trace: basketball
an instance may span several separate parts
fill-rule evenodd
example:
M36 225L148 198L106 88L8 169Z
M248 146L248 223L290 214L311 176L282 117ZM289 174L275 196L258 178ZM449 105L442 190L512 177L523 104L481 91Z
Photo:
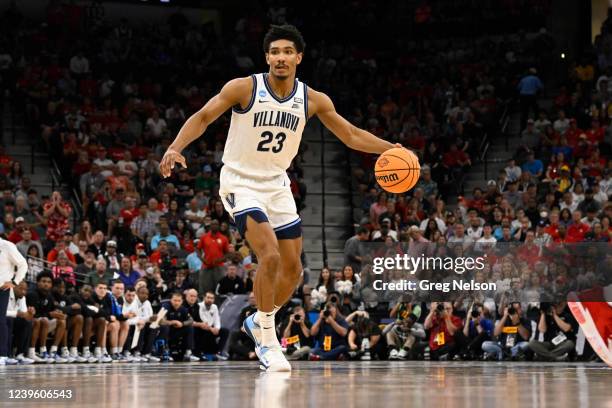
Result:
M420 164L418 158L412 151L402 148L392 148L380 155L375 165L375 178L379 185L385 190L392 193L402 193L407 191L414 187L418 180L420 175Z

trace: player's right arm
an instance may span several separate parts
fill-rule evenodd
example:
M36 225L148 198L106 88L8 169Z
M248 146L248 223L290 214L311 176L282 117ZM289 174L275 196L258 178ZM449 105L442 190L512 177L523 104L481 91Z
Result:
M230 108L237 105L243 107L248 106L252 92L253 82L251 77L237 78L226 83L219 93L213 97L198 111L189 117L180 130L177 136L173 142L168 148L160 164L160 170L162 177L169 177L175 164L178 163L187 168L185 158L181 153L184 148L202 135L209 125Z

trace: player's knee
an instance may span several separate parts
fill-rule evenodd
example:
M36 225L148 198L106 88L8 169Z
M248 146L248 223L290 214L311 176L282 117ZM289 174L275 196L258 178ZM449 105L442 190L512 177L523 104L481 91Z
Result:
M75 315L73 318L74 323L79 324L83 324L84 320L83 316L81 315Z
M64 328L66 325L66 321L61 319L58 319L56 325L59 328Z
M279 263L281 259L280 252L277 246L271 244L264 248L261 255L257 258L268 265L275 265Z
M48 319L43 317L39 319L39 323L41 327L48 327L49 323Z

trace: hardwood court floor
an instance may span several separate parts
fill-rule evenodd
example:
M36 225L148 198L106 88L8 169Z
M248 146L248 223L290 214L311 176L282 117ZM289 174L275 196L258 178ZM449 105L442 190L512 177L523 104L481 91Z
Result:
M612 407L612 369L600 364L459 362L293 362L293 373L260 373L257 363L227 362L212 363L39 365L0 367L0 407L38 406L47 407L142 407L146 408L169 407L257 407L265 408L288 407L336 408L355 407L503 407ZM64 389L71 388L75 396L69 401L9 400L9 389Z

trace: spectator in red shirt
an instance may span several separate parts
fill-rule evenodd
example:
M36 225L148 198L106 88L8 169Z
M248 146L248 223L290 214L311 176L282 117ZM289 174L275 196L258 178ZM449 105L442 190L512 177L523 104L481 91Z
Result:
M535 264L539 259L540 253L540 247L534 242L535 238L535 232L533 229L529 229L526 234L525 238L525 242L517 251L517 258L526 262L533 268Z
M22 234L25 229L29 229L29 227L27 226L23 217L17 217L15 221L15 229L8 235L8 240L16 244L23 239ZM30 230L32 234L31 239L37 241L41 238L35 230Z
M567 145L568 145L573 148L577 146L580 134L585 132L582 131L584 130L578 129L576 119L572 118L571 120L570 118L570 125L569 129L565 132L564 136L566 137L567 141Z
M126 200L126 206L120 211L119 215L120 223L122 219L122 225L130 226L134 218L138 216L140 212L139 208L136 207L136 198L132 196L127 196L125 202Z
M69 204L63 200L60 191L54 191L49 202L45 203L43 207L44 212L44 216L47 220L47 227L46 236L47 240L54 242L63 238L65 232L68 228L68 219L72 210Z
M219 220L213 219L210 225L210 231L202 235L198 244L198 249L203 250L204 255L203 262L203 266L199 274L199 293L205 293L214 290L216 283L223 278L224 274L223 266L225 258L225 254L229 252L229 242L226 236L219 231Z
M440 303L432 301L429 313L424 322L424 328L429 331L430 335L429 339L430 353L431 360L439 360L442 356L447 355L450 357L458 351L455 339L455 333L463 327L462 320L458 317L453 315L453 306L451 302L446 302Z
M9 174L12 162L12 160L10 156L6 155L5 150L3 146L0 146L0 174L7 175Z
M585 234L589 231L590 227L586 224L581 221L582 217L582 212L579 210L575 210L572 214L572 220L567 229L567 236L572 240L576 242L583 241Z
M55 247L48 252L47 258L47 262L54 263L57 259L60 253L64 253L66 256L70 264L74 266L76 265L76 260L73 254L69 250L66 246L66 242L62 239L57 241Z
M596 147L602 142L604 141L605 135L605 128L600 125L599 119L595 117L591 122L591 129L587 130L586 134L588 142L592 145Z

